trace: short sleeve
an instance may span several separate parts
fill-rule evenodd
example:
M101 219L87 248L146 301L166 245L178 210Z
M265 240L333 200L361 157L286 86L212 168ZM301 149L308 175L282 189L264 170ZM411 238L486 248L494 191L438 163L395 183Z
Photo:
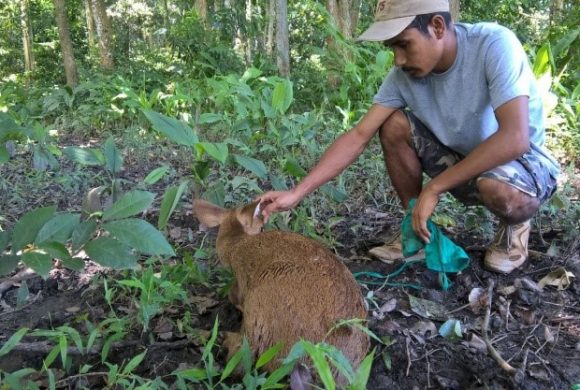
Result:
M488 83L491 103L494 110L505 103L519 96L530 96L530 78L534 77L529 66L526 54L521 44L514 34L510 30L505 29L491 42L485 56L485 66L486 78Z
M406 107L406 103L401 93L398 81L397 68L393 67L389 72L385 78L376 95L374 96L373 103L378 104L385 107L394 108L402 108Z

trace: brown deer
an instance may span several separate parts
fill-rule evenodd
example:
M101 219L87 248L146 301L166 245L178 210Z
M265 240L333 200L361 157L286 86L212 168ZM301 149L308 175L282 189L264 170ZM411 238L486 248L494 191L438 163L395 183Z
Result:
M232 269L236 280L228 298L242 311L243 319L241 332L228 334L224 343L228 348L230 357L235 353L243 337L247 337L252 352L258 356L280 341L284 344L279 357L285 357L295 343L303 339L316 343L323 341L340 349L356 370L369 350L369 338L362 330L349 326L334 327L342 320L366 319L367 314L359 287L351 273L343 263L325 247L315 241L295 233L284 231L262 231L264 223L259 211L259 203L255 202L240 208L224 209L203 200L194 200L194 213L202 224L208 227L220 226L216 244L218 257L222 264ZM300 385L292 385L294 381L305 381L304 368L295 371L291 377L291 387L300 389ZM272 360L265 368L271 372L280 366L280 361ZM344 384L344 378L334 374L338 382Z

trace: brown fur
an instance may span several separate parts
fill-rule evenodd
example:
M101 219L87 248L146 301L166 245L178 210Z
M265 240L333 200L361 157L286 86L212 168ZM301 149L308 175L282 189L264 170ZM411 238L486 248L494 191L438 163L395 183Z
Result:
M369 339L365 333L352 327L338 328L325 338L329 330L339 321L356 318L365 319L367 314L359 287L349 269L327 249L315 241L294 233L281 231L260 232L264 223L261 218L252 217L257 203L230 210L224 210L202 200L195 200L194 205L195 213L201 222L209 226L220 225L216 246L220 261L232 269L236 279L235 286L230 294L230 299L244 313L241 333L247 337L253 352L258 356L281 340L285 345L279 357L285 357L293 345L301 339L317 342L324 341L339 348L350 361L356 370L369 350ZM271 371L279 367L279 361L273 361L265 367ZM230 338L229 345L239 343L240 335Z

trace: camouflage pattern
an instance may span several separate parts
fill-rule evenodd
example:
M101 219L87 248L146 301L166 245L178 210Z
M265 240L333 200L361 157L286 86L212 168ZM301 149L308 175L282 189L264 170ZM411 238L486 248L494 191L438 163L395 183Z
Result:
M450 191L452 195L465 204L470 205L481 204L479 192L476 185L477 181L483 178L489 178L503 182L533 197L539 198L542 203L549 199L556 189L557 181L549 169L553 164L538 151L532 148L522 156L515 160L485 172L478 177L471 180L464 185ZM405 112L409 119L413 144L425 173L432 178L438 175L464 158L465 157L444 146L423 123L410 112Z

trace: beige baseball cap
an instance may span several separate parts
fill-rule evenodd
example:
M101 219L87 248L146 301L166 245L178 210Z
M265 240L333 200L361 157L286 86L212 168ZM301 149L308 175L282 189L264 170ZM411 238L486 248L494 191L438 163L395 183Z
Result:
M448 0L379 0L376 8L374 22L357 40L374 41L384 41L393 38L404 30L414 19L418 15L440 12L449 12L449 4Z

